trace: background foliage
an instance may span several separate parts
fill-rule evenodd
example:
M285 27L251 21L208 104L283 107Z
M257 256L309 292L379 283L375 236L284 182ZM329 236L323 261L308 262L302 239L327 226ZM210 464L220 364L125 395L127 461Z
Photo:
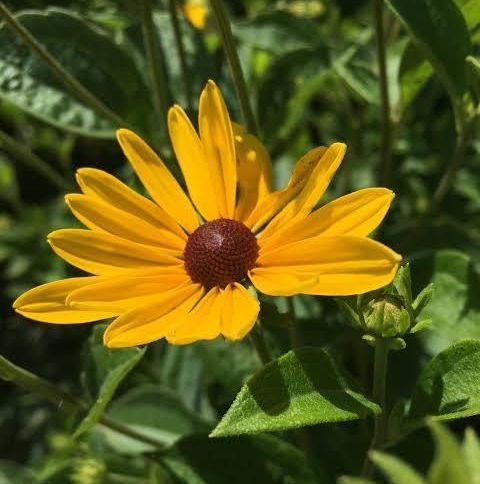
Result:
M102 325L54 328L20 318L11 309L11 301L27 288L75 273L51 253L45 239L50 230L75 225L62 197L74 189L74 171L81 166L95 166L113 173L139 188L114 139L115 123L66 89L45 63L4 25L0 29L0 245L1 283L0 355L59 386L76 399L61 406L7 381L0 383L0 483L180 483L184 484L257 483L373 482L348 476L358 476L371 438L371 417L381 411L370 395L372 352L332 299L313 297L263 300L262 321L270 347L279 359L265 369L247 342L231 343L221 340L174 348L161 341L144 349L108 351L101 344ZM480 412L480 228L480 143L477 114L480 91L480 10L476 0L390 0L385 3L384 40L390 110L382 117L385 98L379 82L373 2L369 0L234 0L226 2L260 132L274 162L276 184L283 185L295 160L312 147L341 140L348 144L347 156L327 195L327 200L357 189L380 184L392 188L398 195L377 237L410 260L414 296L431 281L435 288L432 299L421 315L432 322L428 329L405 337L406 349L392 352L387 383L389 414L388 447L371 455L380 480L394 483L478 483L480 448L474 432ZM105 0L12 0L5 3L48 51L110 110L153 143L172 167L174 162L162 120L155 114L142 36L141 2ZM185 85L167 1L154 1L154 23L163 53L164 95L167 103L180 103L193 115L200 90L209 77L216 80L226 96L233 120L242 120L214 19L209 14L205 29L196 29L181 14L179 18L189 76ZM0 377L21 381L17 370L0 361ZM437 186L445 175L450 188L439 198ZM451 421L450 431L436 422L425 428L429 420ZM122 423L123 432L113 429L110 420Z

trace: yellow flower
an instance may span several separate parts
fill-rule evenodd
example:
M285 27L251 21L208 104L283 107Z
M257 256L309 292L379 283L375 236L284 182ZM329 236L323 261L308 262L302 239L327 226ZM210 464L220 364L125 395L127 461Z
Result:
M208 15L208 7L206 3L202 0L188 0L182 5L181 9L184 15L191 24L197 29L202 30L206 27Z
M73 213L88 229L66 229L54 231L48 238L53 250L68 263L93 275L51 282L28 291L15 301L14 306L19 313L34 320L60 324L73 324L115 318L105 333L104 342L108 347L123 347L148 343L163 338L174 344L184 344L221 335L230 340L242 339L255 323L259 310L259 301L245 286L251 282L256 289L268 295L293 295L299 293L322 295L352 295L380 288L391 282L398 268L400 256L387 247L366 237L382 222L394 195L388 188L372 188L360 190L315 209L343 158L346 148L341 142L313 149L297 162L290 180L283 190L273 191L270 159L259 140L231 122L221 92L210 80L199 98L199 134L179 105L170 109L168 119L169 133L188 191L188 196L160 159L139 136L123 128L117 132L118 142L153 201L140 195L106 172L91 168L79 169L77 179L83 193L66 195L66 200Z

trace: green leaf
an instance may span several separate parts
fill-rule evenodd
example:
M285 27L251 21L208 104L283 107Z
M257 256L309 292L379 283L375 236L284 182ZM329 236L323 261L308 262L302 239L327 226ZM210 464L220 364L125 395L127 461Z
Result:
M428 475L428 482L431 484L443 484L447 483L464 484L471 484L466 467L464 464L461 448L454 435L445 427L438 424L432 424L431 428L436 446L435 458L430 467Z
M480 484L480 443L473 429L467 428L465 434L464 441L462 447L463 458L470 477L470 484Z
M388 480L390 484L424 484L427 482L411 466L396 457L382 452L374 451L369 454L370 458L380 469Z
M343 476L339 478L338 483L339 484L376 484L376 482L372 480L364 478L359 477Z
M424 368L417 382L412 399L409 418L417 421L429 416L439 420L447 420L480 414L480 387L478 383L478 376L480 372L480 340L464 340L454 344L432 359Z
M461 12L452 0L388 0L394 11L404 23L425 53L453 100L460 100L467 89L467 79L465 59L471 52L471 44L467 26Z
M129 391L113 402L108 411L108 416L128 427L138 431L167 445L171 445L182 437L196 432L205 431L211 428L211 424L202 420L196 415L186 408L173 393L155 385L143 385ZM120 453L136 454L154 450L152 446L135 440L104 427L100 430L106 437L111 447Z
M350 379L343 373L329 354L320 348L305 347L289 352L266 366L256 374L245 384L226 414L212 433L214 437L244 434L295 428L322 423L339 422L364 418L379 412L380 408L354 389Z
M471 30L475 29L480 23L480 9L478 6L478 0L454 0L456 4L461 11L466 21L468 28Z
M66 10L50 8L43 11L26 11L15 16L18 20L60 63L68 72L76 78L100 100L131 124L142 130L148 117L149 105L146 86L131 57L100 30L84 21L80 16ZM114 137L115 127L108 121L99 117L92 109L75 98L60 80L54 76L47 65L10 29L3 25L0 29L0 98L12 102L21 109L59 128L89 136L108 138Z
M95 325L89 341L89 348L95 374L95 379L99 387L95 402L84 419L74 433L74 437L77 437L91 429L97 422L110 402L118 386L144 355L145 349L132 348L117 350L109 350L103 344L103 335L106 325Z
M244 484L259 483L263 484L292 483L313 484L326 481L318 478L310 467L303 453L292 445L278 438L271 436L243 436L238 438L217 440L211 439L204 435L199 435L182 439L167 453L160 457L162 464L183 484Z
M443 250L419 259L412 263L414 273L422 273L433 282L434 290L429 304L418 314L416 310L417 320L430 319L432 324L430 329L422 332L422 340L428 352L433 356L456 341L469 338L480 338L480 307L472 293L472 288L477 287L480 282L480 278L474 269L470 257L459 251Z

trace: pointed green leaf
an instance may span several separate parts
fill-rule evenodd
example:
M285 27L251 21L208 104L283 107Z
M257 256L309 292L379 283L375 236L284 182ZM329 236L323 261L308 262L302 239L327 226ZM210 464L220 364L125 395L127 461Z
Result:
M99 387L95 402L84 419L76 430L74 436L77 437L91 429L97 422L110 402L118 386L144 355L145 349L132 348L117 350L111 350L106 348L103 344L103 333L105 329L105 325L95 325L89 341L89 348L93 362L92 366L96 373L95 378Z
M480 387L478 383L478 376L480 372L480 340L465 340L453 344L430 361L424 368L416 385L409 414L410 419L421 420L428 416L441 420L447 420L480 414Z
M320 348L304 347L287 353L264 367L245 384L232 405L212 434L217 437L288 429L323 423L337 422L360 419L378 413L381 409L354 388L349 377L343 373L329 354Z
M370 459L377 465L388 480L390 484L426 484L426 482L417 471L408 464L397 458L391 455L377 451L377 452L370 452Z
M435 458L430 467L428 475L428 482L431 484L443 484L447 483L464 484L471 484L466 467L464 464L461 448L454 435L445 427L439 424L432 424L431 428L436 446Z
M465 59L471 52L471 44L468 29L464 18L453 0L387 0L393 9L403 22L421 47L453 99L458 101L463 96L467 88L467 79Z
M64 68L112 110L133 125L143 128L148 115L149 104L145 84L132 58L101 31L85 21L78 15L66 10L50 8L43 11L30 10L18 14L16 18L60 63ZM0 29L0 98L13 103L20 108L39 118L60 128L86 135L98 137L114 137L115 126L101 117L89 106L78 100L50 70L46 63L36 54L14 33L4 24Z

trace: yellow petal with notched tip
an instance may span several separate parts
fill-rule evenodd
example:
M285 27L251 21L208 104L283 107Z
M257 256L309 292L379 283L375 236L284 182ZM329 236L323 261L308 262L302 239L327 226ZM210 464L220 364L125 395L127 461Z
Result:
M117 275L125 271L140 271L148 269L177 266L184 263L176 258L167 250L142 244L134 243L110 234L80 229L61 229L53 232L48 236L48 240L56 254L71 264L89 273L103 275Z
M189 194L196 207L205 220L211 220L222 217L222 212L219 206L218 197L214 187L210 171L209 161L206 156L203 145L200 140L195 130L183 109L178 106L174 106L169 110L168 117L168 124L171 141L179 164L186 182Z
M13 304L14 309L20 314L31 319L42 322L61 324L75 324L96 321L116 316L118 313L102 309L92 310L84 310L69 307L66 303L67 296L73 291L96 283L101 278L97 277L80 277L55 281L35 287L21 295Z
M199 108L199 127L200 137L208 164L215 194L209 194L217 199L221 217L233 219L235 211L237 178L236 167L236 159L232 125L223 97L219 89L213 81L209 80L200 97Z
M88 195L76 194L70 194L65 197L67 203L76 217L80 221L87 227L93 230L109 233L130 241L156 246L174 251L180 255L183 253L185 246L185 240L173 232L165 228L152 225L142 219L135 216L130 213L117 209L110 205Z
M257 290L265 294L272 296L290 296L303 293L318 281L318 277L312 274L307 275L286 270L282 267L257 267L250 271L249 278Z
M260 308L259 302L257 298L248 292L246 288L237 282L226 286L223 292L223 305L221 325L221 332L227 339L234 340L242 339L253 327L257 319Z
M266 150L260 141L254 136L240 131L238 127L234 125L236 154L237 158L238 197L235 213L235 219L242 222L246 221L257 205L259 205L272 191L272 170L270 158Z
M202 295L204 291L199 284L188 283L160 295L157 300L131 310L123 314L109 325L104 335L104 344L111 348L127 347L149 343L162 338L184 319L186 314Z
M249 216L244 222L252 231L256 232L283 209L291 200L298 195L307 182L318 163L327 149L324 147L318 147L310 151L299 160L296 164L291 177L285 189L273 192L266 196L262 202L258 204Z
M301 240L320 235L347 235L361 237L367 236L380 224L387 212L394 197L394 192L385 188L367 188L339 198L325 205L302 219L289 223L269 235L263 233L259 236L264 247L272 247Z
M199 223L197 215L190 201L176 180L161 160L151 148L136 134L126 129L121 129L117 131L117 138L125 155L132 165L143 184L157 204L161 207L173 218L189 232L193 231L198 227Z
M342 161L347 147L342 143L334 143L326 150L308 175L307 179L298 194L268 225L265 229L265 236L272 234L281 227L293 221L301 219L307 215L317 203L326 190L332 178L336 172Z
M200 301L184 318L166 337L168 342L174 344L187 344L195 341L212 339L218 336L221 331L221 323L223 300L223 290L217 287L213 287Z
M90 168L82 168L77 171L76 178L83 192L87 195L105 203L115 208L123 211L135 216L156 227L168 229L184 240L188 239L185 233L174 219L155 203L139 194L130 188L115 177L101 170Z
M401 257L389 248L377 242L367 238L346 236L319 236L301 241L291 243L275 249L260 249L260 255L256 265L272 270L277 270L279 274L288 275L299 278L303 277L307 282L316 276L319 280L300 292L304 293L335 296L360 294L380 288L390 283L393 279L400 263ZM279 277L278 288L282 290L282 281Z
M178 268L177 271L163 274L134 276L122 276L110 277L100 282L72 291L67 299L67 304L78 309L98 309L115 311L119 314L154 301L158 299L164 293L188 282L189 277L183 268Z

